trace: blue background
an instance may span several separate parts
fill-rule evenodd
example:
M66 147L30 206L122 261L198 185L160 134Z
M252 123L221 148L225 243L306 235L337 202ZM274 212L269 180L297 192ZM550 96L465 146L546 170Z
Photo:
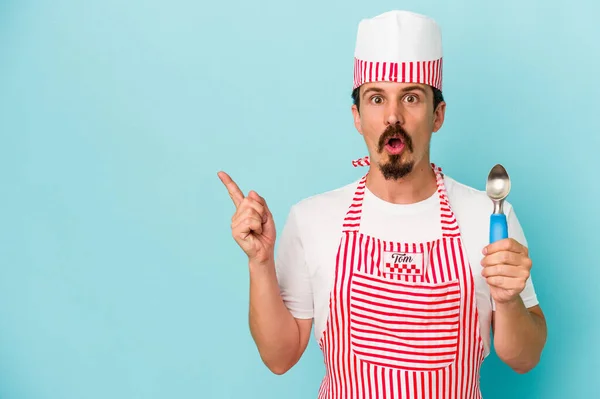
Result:
M280 231L290 206L302 198L346 184L365 171L351 168L350 160L365 155L364 144L352 125L350 105L354 45L358 20L392 9L405 8L433 16L442 27L445 53L444 91L448 104L446 124L433 140L432 157L454 178L483 190L488 170L498 161L506 166L514 183L511 197L530 243L536 289L548 319L549 339L541 364L528 375L513 374L493 356L484 363L482 382L485 398L596 398L600 353L598 313L598 183L596 175L599 97L598 5L588 1L536 1L506 0L499 4L477 1L234 1L31 1L2 0L0 10L0 399L168 398L315 398L324 368L314 339L299 364L285 376L273 376L261 363L247 328L248 276L244 255L230 236L229 223L234 207L215 173L226 169L245 191L254 189L268 200Z

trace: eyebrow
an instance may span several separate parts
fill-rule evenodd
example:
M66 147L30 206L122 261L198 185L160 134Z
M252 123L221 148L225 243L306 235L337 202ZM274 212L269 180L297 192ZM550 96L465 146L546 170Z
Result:
M364 98L369 92L382 93L384 92L384 90L380 88L374 87L373 88L369 88L362 93L362 97Z
M422 92L422 93L426 94L425 90L422 86L414 85L413 86L409 86L404 88L403 90L404 92L417 90Z
M413 86L408 86L402 89L403 92L413 91L415 90L420 91L424 94L426 94L425 90L423 87L416 85L411 85ZM363 92L362 97L364 98L369 92L382 93L384 92L384 90L380 88L376 87L371 87L373 88L369 88Z

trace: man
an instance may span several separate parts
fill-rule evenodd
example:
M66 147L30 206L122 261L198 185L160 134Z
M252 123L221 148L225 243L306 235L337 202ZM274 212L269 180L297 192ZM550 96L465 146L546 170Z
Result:
M254 191L245 196L226 173L218 173L237 208L232 220L232 236L248 256L250 275L250 329L263 361L272 372L282 374L295 365L306 348L313 322L317 341L324 354L326 373L319 390L318 398L478 398L480 365L491 348L490 329L494 334L494 347L499 357L519 374L531 370L539 361L546 337L545 321L530 276L531 262L521 226L510 203L505 203L510 238L488 245L491 204L485 193L466 186L443 174L429 159L430 138L444 124L445 106L442 94L442 48L439 27L429 17L395 10L361 22L357 36L352 111L356 128L364 138L369 156L353 162L354 166L368 165L368 172L355 183L303 200L292 207L274 256L276 229L266 201Z

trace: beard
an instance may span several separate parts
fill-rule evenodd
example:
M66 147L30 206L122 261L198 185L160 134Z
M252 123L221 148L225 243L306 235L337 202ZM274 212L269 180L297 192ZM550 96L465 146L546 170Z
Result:
M389 154L387 162L379 162L378 166L383 175L386 180L398 180L409 174L413 169L414 165L414 161L406 161L402 159L404 152L397 154ZM399 138L403 141L406 150L412 153L413 151L413 145L411 137L406 132L399 124L395 124L388 127L380 137L377 150L380 155L384 152L385 146L389 139L394 137Z

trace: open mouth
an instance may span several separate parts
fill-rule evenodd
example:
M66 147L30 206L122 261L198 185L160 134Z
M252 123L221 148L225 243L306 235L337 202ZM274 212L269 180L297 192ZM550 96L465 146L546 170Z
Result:
M403 150L405 146L404 142L401 138L397 137L393 137L389 139L388 139L385 145L385 148L389 153L394 154L399 154Z
M385 143L393 148L398 148L403 145L403 143L402 139L398 138L391 138Z

